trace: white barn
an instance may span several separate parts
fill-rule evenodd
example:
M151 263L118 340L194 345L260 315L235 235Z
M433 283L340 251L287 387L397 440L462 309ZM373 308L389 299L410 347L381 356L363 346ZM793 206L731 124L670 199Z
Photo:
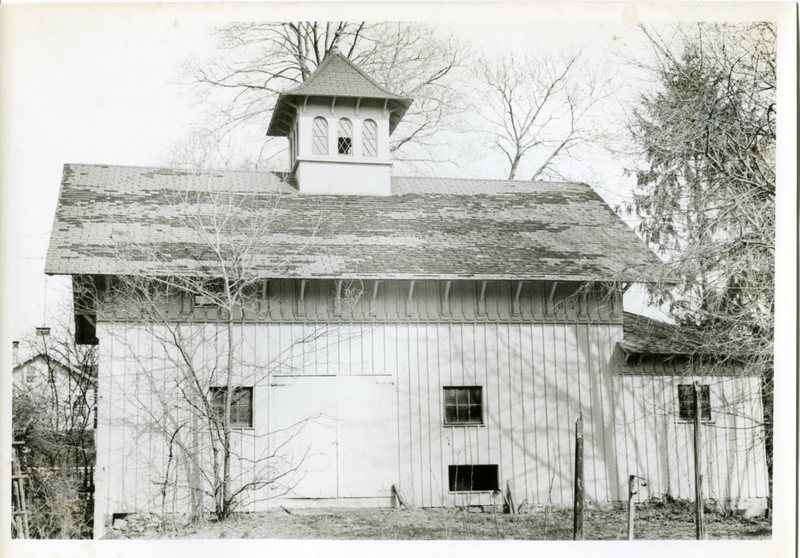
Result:
M573 430L579 413L584 417L586 492L591 502L614 503L626 500L628 474L641 475L650 481L640 496L693 497L690 418L679 400L680 385L702 382L711 414L705 418L705 495L729 506L764 508L768 494L758 378L733 366L709 368L690 351L664 347L663 325L622 313L622 295L628 283L648 280L659 260L586 184L392 177L388 138L413 100L388 92L339 53L332 51L305 83L280 95L268 133L289 138L292 166L290 175L261 172L196 173L166 169L66 164L45 272L70 275L103 293L118 275L154 272L152 257L120 262L111 239L121 231L151 245L160 265L166 261L187 273L204 273L206 256L178 214L187 207L163 203L165 192L201 193L208 185L249 196L253 219L271 219L271 246L250 263L264 273L251 305L238 313L235 331L237 393L234 472L240 484L253 479L255 463L272 456L288 466L272 462L275 481L242 493L240 510L254 511L271 506L391 506L394 486L415 506L494 505L497 491L512 490L516 502L536 506L572 502ZM169 440L153 426L154 411L169 405L174 361L136 312L108 296L76 311L79 336L100 344L95 523L98 537L114 514L164 510L160 487L171 459ZM164 301L163 315L193 343L193 359L215 359L224 336L224 315L198 298L179 294ZM170 509L185 512L190 497L185 493ZM256 210L274 199L268 218ZM344 305L342 292L359 293ZM196 212L208 210L197 200Z

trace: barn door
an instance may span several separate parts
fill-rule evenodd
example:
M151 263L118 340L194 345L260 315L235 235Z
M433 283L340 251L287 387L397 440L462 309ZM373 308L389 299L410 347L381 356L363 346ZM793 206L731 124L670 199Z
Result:
M339 498L391 496L391 484L397 481L397 430L395 414L394 381L392 376L339 376L338 381L338 419L337 423L339 478Z
M270 430L272 451L287 463L292 463L293 472L285 478L292 489L286 496L304 498L344 498L390 496L391 484L397 480L397 459L394 381L391 376L276 376L270 384Z
M305 498L335 498L337 494L336 405L336 378L332 376L275 376L270 384L269 427L270 433L270 450L283 467L292 471L283 478L283 485L289 489L287 496Z

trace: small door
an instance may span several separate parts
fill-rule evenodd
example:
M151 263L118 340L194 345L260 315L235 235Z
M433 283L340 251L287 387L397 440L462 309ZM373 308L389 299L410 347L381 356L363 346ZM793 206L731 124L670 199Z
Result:
M288 490L287 496L305 498L335 498L337 493L336 378L332 376L307 376L279 377L275 376L270 383L270 452L275 455L276 463L289 472L282 480L282 490Z
M338 420L337 424L339 469L339 497L362 497L391 496L391 484L397 482L398 457L397 450L397 426L395 414L395 393L393 376L338 376Z

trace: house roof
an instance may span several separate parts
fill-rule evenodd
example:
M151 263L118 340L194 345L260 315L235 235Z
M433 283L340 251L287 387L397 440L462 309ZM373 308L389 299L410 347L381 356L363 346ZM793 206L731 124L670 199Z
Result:
M390 118L390 133L392 132L412 103L412 99L391 92L380 85L360 68L336 50L331 50L313 73L301 84L283 92L279 96L267 132L267 136L284 136L288 134L289 125L295 110L292 106L293 99L307 97L322 97L369 98L389 101L392 112Z
M45 353L39 352L12 367L14 371L18 371L36 361L42 361L48 366L52 365L54 370L70 374L77 377L82 380L86 380L91 381L92 377L79 368L73 365L64 363L59 359ZM96 370L94 370L95 375L96 377Z
M624 340L618 343L620 347L627 355L658 355L662 356L673 355L708 355L708 351L699 335L679 326L628 312L623 312L623 328Z
M212 275L216 269L206 246L187 222L187 216L209 218L214 209L209 192L234 192L238 197L237 222L246 224L269 218L269 233L253 255L252 266L266 278L442 279L605 281L644 281L655 278L660 262L588 185L579 183L530 182L436 178L392 178L391 196L317 195L301 194L278 174L261 172L214 172L202 174L171 169L93 165L66 165L45 267L47 274L150 274L165 270L194 275ZM145 248L135 257L120 251L123 244Z

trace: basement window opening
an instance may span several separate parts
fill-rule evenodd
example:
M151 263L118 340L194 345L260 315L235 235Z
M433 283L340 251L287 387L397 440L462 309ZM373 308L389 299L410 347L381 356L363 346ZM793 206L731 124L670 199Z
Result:
M250 428L253 426L252 415L252 405L253 387L234 387L233 392L230 416L230 426L233 428ZM217 417L221 420L224 416L227 387L210 387L211 406Z
M685 421L693 421L695 418L694 384L679 384L678 389L679 419ZM700 397L701 421L711 421L710 389L710 385L700 385Z
M482 492L499 490L499 484L498 465L494 464L486 465L452 465L448 466L448 470L449 492Z

